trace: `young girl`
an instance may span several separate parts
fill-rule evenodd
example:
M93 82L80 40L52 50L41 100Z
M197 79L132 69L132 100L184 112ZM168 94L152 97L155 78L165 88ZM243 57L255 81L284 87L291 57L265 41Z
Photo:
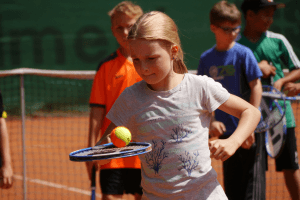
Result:
M172 19L163 13L154 11L143 15L132 28L128 36L131 55L136 70L143 80L124 90L111 109L107 116L112 122L105 132L104 136L109 134L115 126L125 126L131 130L133 141L152 143L152 151L140 156L142 167L142 175L143 199L194 199L198 200L227 199L226 195L217 180L217 175L211 165L211 158L226 160L233 154L254 130L260 120L260 112L254 107L245 101L227 92L220 84L205 76L198 76L187 73L187 69L183 61L183 53L181 47L176 25ZM240 119L238 127L231 137L225 140L208 141L208 130L211 118L211 113L217 109L222 110ZM97 144L101 144L101 139Z

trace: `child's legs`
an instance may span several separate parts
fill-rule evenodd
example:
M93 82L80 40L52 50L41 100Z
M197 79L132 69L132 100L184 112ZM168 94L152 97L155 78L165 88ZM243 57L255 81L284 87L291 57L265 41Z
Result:
M265 168L266 164L265 162L266 158L266 154L264 148L264 139L263 134L256 134L256 143L248 150L241 148L238 149L234 155L223 163L224 177L224 182L225 190L226 194L230 200L265 200Z
M239 179L242 172L241 168L238 166L241 166L241 163L235 160L239 160L235 157L238 157L238 149L237 152L232 156L230 158L223 162L223 167L224 185L224 189L228 199L233 200L240 199L241 195L242 197L241 184L241 180ZM235 163L235 165L232 164ZM239 181L239 185L238 183Z
M140 200L141 198L142 193L141 182L141 170L139 169L104 169L100 171L100 184L103 196L103 199L109 200L126 199ZM127 194L125 195L122 194Z
M141 200L142 196L138 194L133 195L131 194L115 195L111 195L103 194L102 196L102 200Z
M291 170L283 169L285 180L287 187L291 195L293 200L299 200L300 198L300 170Z
M254 161L252 166L249 171L252 176L248 181L249 185L247 188L246 193L246 198L244 199L251 200L265 200L266 196L266 177L267 157L267 153L265 147L265 134L261 133L256 133L255 136L255 142L252 146L250 150L254 149L253 150L250 155L254 157ZM252 164L251 162L250 165Z
M139 200L141 199L143 192L142 193L141 180L141 169L124 169L124 177L126 181L125 184L125 193L127 197L131 197L127 199L129 200L130 199Z
M299 200L300 198L300 174L298 161L297 144L296 145L295 129L293 128L288 128L287 131L287 135L284 148L282 152L278 158L276 160L276 170L279 171L283 171L284 173L285 181L288 189L293 199L295 199Z
M123 195L114 195L102 194L102 199L105 200L124 200Z

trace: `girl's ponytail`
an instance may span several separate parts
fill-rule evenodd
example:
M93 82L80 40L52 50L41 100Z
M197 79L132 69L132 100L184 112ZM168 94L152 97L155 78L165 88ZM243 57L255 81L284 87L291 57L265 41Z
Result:
M181 58L175 58L173 66L174 66L174 72L178 73L179 74L183 74L188 72L188 70L186 66Z

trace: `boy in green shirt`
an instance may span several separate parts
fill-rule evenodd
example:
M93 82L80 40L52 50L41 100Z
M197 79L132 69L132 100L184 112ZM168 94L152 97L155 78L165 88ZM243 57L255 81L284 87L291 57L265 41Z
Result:
M273 22L273 16L276 9L284 8L286 4L276 3L271 0L244 0L241 9L244 15L246 23L245 30L241 33L241 37L238 42L250 48L253 52L259 64L260 69L263 72L262 85L271 85L271 76L273 76L274 84L273 86L278 90L282 90L284 86L290 82L294 82L300 78L300 63L291 46L287 39L283 35L269 31L268 30ZM288 189L293 199L300 200L300 178L295 131L295 120L290 102L288 100L286 114L287 124L287 137L283 152L276 160L276 171L284 171L284 175ZM282 62L290 72L287 76L284 76Z

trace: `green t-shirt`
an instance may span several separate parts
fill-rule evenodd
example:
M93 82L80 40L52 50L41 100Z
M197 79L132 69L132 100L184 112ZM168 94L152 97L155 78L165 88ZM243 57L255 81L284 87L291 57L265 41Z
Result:
M276 74L274 77L274 82L279 79L284 77L283 68L287 68L290 71L296 68L300 68L300 62L295 53L294 52L292 47L288 41L283 35L269 31L266 31L256 43L250 42L242 33L240 38L238 41L239 43L248 47L253 51L254 55L258 62L265 60L270 63L276 67ZM287 107L286 114L287 126L288 128L295 127L295 120L292 109L290 101L287 101ZM263 85L270 85L270 79L265 79L261 79Z

